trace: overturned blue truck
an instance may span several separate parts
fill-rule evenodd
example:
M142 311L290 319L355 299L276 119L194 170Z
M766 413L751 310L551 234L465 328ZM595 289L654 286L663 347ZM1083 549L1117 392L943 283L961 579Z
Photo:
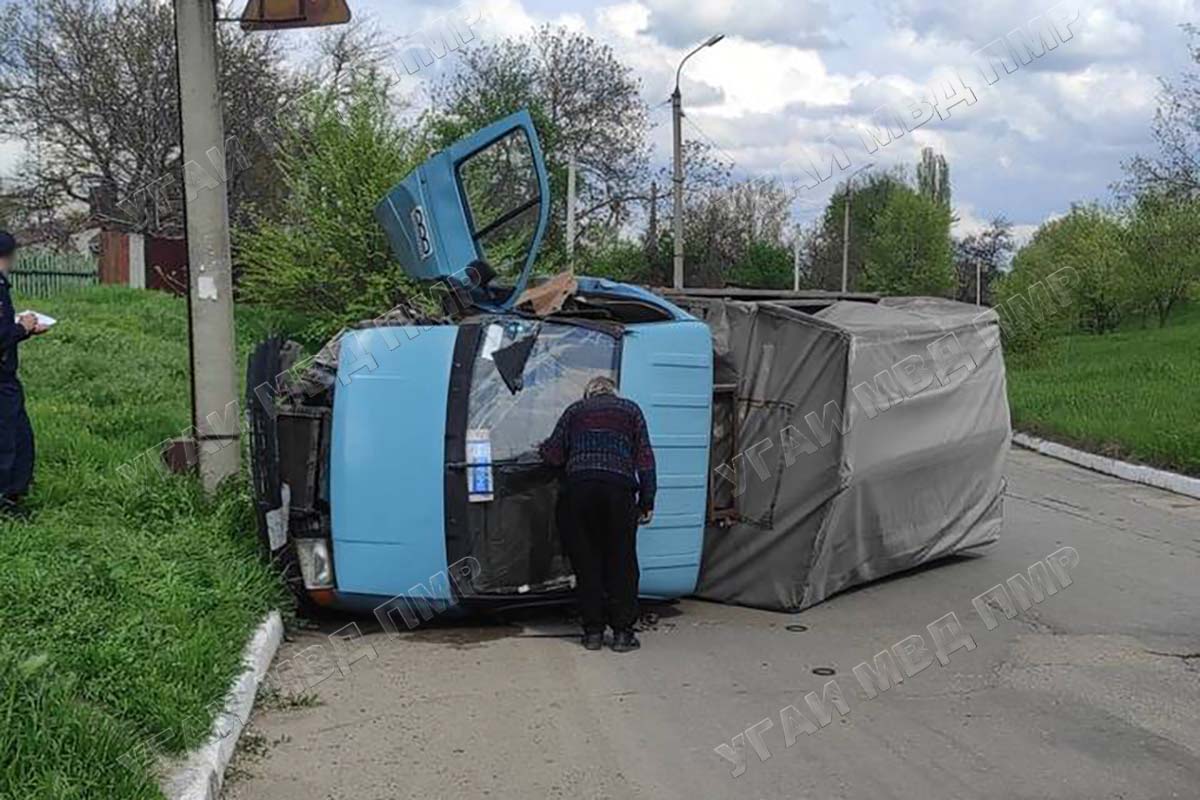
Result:
M259 345L247 366L253 473L264 549L282 566L301 602L365 612L402 598L420 605L496 608L569 601L575 578L557 535L558 475L538 461L535 448L592 377L607 375L644 409L658 462L659 488L655 520L637 534L643 598L670 599L689 595L773 610L800 611L854 585L994 542L1000 531L1004 462L1011 436L997 315L991 311L935 298L893 298L729 289L667 292L569 274L531 280L550 214L549 184L533 120L521 111L436 154L391 191L376 210L396 256L410 276L433 287L437 309L404 307L344 331L313 358L299 362L295 347L275 338Z

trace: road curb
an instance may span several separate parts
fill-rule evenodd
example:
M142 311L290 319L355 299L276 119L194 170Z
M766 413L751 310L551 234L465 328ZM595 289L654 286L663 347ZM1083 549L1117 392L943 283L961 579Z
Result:
M1012 442L1028 449L1098 472L1141 484L1151 486L1194 498L1200 499L1200 479L1097 455L1022 433L1014 433Z
M174 770L163 783L162 790L170 800L218 800L226 770L245 724L249 720L259 686L269 668L283 637L283 625L279 611L272 611L266 616L244 651L243 657L244 671L232 682L222 714L214 721L212 733L206 742L187 756L182 766Z

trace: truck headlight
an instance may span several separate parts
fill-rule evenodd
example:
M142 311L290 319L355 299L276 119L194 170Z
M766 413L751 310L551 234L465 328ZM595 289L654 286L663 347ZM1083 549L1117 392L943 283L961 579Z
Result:
M334 573L329 539L295 539L295 543L299 563L306 589L330 589L334 587Z

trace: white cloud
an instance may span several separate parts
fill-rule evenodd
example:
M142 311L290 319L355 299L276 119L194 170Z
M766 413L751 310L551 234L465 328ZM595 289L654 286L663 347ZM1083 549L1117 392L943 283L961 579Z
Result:
M1080 19L1071 25L1072 38L988 87L970 65L973 51L1052 9L1059 0L997 0L982 4L949 4L942 0L860 0L834 5L831 0L757 0L753 4L720 0L565 0L553 5L537 0L484 0L497 26L488 36L512 35L543 21L564 21L606 42L640 76L656 129L651 133L657 159L664 164L669 154L670 110L662 106L674 86L675 68L686 52L713 33L726 33L727 40L694 56L685 70L682 87L690 123L684 129L688 138L710 138L742 174L799 176L797 165L829 135L846 144L855 169L871 161L884 168L914 165L921 146L931 146L948 155L957 205L964 211L958 230L972 230L1001 213L1015 222L1016 235L1026 239L1043 221L1076 201L1105 196L1110 183L1121 176L1121 161L1153 147L1149 134L1159 76L1173 76L1189 64L1180 23L1196 17L1196 0L1098 0L1079 6ZM977 103L955 107L949 119L936 119L871 155L865 152L853 129L883 103L899 104L934 81L962 68L975 84ZM809 218L820 211L836 179L807 192ZM395 24L412 19L396 3L368 0Z
M826 0L757 0L753 3L737 3L726 0L644 0L650 12L647 24L650 32L666 43L678 47L693 47L715 34L735 35L754 40L812 48L830 47L836 43L831 31L837 18Z
M721 90L724 96L724 102L708 111L718 116L734 117L746 114L779 112L790 106L838 106L849 102L853 81L845 77L829 75L819 53L784 45L766 44L735 37L697 55L686 67L690 75Z
M635 40L648 26L651 11L641 3L633 2L618 5L604 6L597 10L596 15L600 28L614 35L627 40Z
M989 87L972 72L978 102L956 107L949 119L937 119L871 155L863 149L853 129L882 104L899 104L940 77L971 64L971 52L1052 8L1058 0L1000 0L971 4L926 0L758 0L740 3L720 0L480 0L465 7L482 9L477 45L524 33L546 21L585 31L608 44L639 78L656 127L651 134L658 162L665 163L669 152L670 110L662 106L673 88L677 64L686 52L713 33L726 33L726 40L697 54L686 66L682 87L690 124L684 128L688 138L712 137L723 157L736 162L738 174L779 175L790 170L829 135L846 144L855 169L873 160L882 168L914 164L921 146L932 146L949 157L960 231L975 230L1000 213L1012 220L1021 238L1073 202L1106 195L1124 159L1154 149L1149 135L1159 76L1172 77L1190 64L1179 23L1197 18L1196 0L1097 0L1081 5L1072 38ZM355 9L370 13L394 36L409 36L461 7L425 0L356 0ZM406 80L415 93L457 63L458 54L452 53ZM809 216L819 211L837 181L829 181L806 194ZM20 144L0 142L0 176L14 168L21 150Z
M1155 97L1159 87L1154 77L1140 72L1132 66L1113 68L1101 66L1091 66L1070 74L1051 76L1061 108L1075 119L1093 126L1113 126L1131 115L1146 121L1152 117L1155 109Z

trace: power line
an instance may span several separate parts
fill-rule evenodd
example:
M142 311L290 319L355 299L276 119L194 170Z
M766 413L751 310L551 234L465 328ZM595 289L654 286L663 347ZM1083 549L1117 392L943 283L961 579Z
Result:
M723 148L696 123L691 120L691 118L685 115L683 119L708 142L708 144L725 156L729 161L731 170L736 167L738 163L736 159Z

